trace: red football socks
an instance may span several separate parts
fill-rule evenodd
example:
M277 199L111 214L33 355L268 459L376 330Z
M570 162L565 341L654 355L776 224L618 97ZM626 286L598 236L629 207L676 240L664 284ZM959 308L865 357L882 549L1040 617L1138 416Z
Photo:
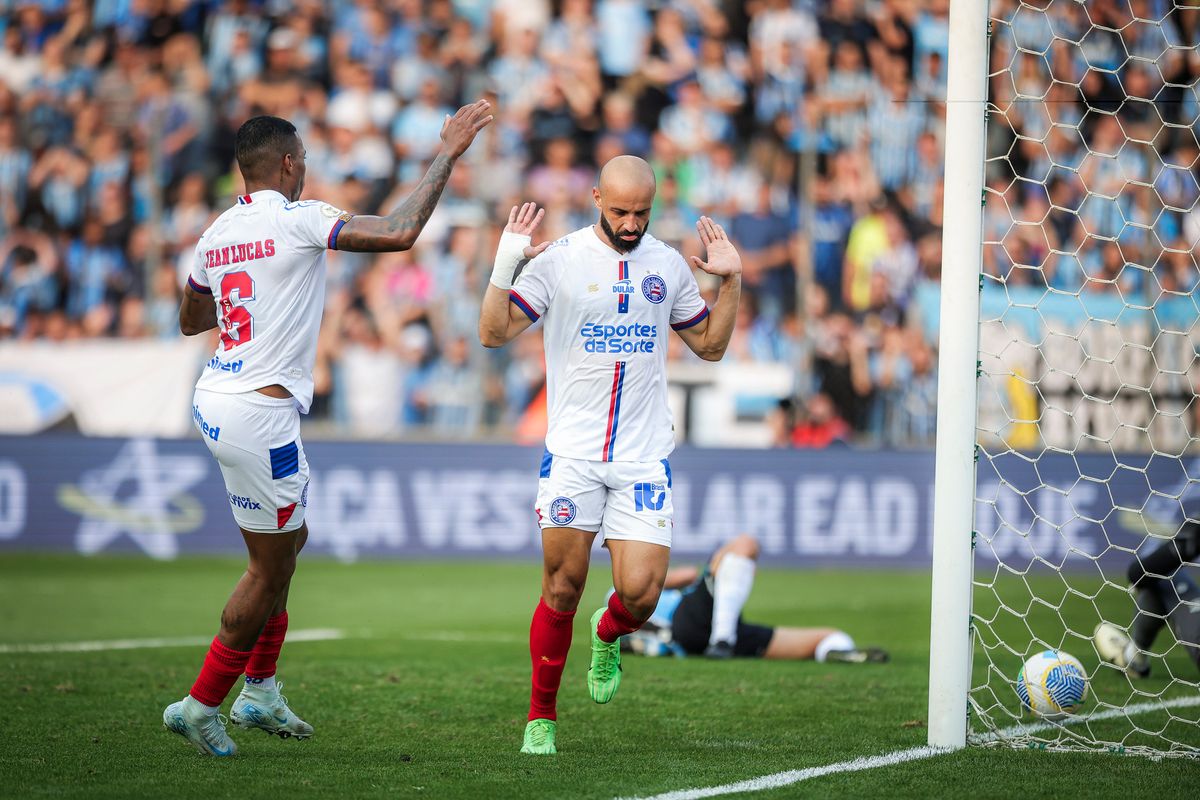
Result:
M539 600L532 619L530 631L530 650L532 666L532 689L528 719L556 719L556 698L572 636L572 625L575 611L559 612L550 608L543 600Z
M219 707L234 684L243 673L252 654L252 651L238 651L223 645L215 636L199 675L190 692L191 697L206 706Z
M252 650L244 673L251 679L267 678L275 675L278 657L285 639L288 623L288 615L286 611L270 617Z
M633 632L639 629L644 621L636 620L624 606L614 591L609 600L608 607L598 623L597 630L598 637L603 641L609 643L615 642L619 637Z

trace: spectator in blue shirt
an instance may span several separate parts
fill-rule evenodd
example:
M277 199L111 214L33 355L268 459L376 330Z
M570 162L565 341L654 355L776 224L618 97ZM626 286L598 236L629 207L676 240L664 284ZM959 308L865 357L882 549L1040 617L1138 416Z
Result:
M740 213L733 220L729 233L741 252L743 264L743 281L748 291L756 293L762 313L775 318L796 308L796 274L794 266L794 230L789 216L776 212L772 207L772 186L764 181L758 189L757 204L753 211Z
M849 204L836 198L830 178L825 175L817 175L813 185L813 228L807 232L811 242L813 277L836 306L840 306L843 282L843 267L848 236L855 220L855 216Z
M640 67L648 49L652 25L651 19L642 0L598 0L595 13L599 34L598 49L601 71L607 77L613 80L627 77L635 73Z
M54 249L47 237L24 234L11 237L0 247L0 333L11 335L23 330L29 315L53 311L57 301L58 287L55 279L56 257Z
M72 318L81 319L108 302L110 290L116 289L121 280L126 277L126 261L121 249L103 242L103 228L97 220L89 218L84 222L81 235L71 243L66 252L66 271L71 281L67 304L67 312Z

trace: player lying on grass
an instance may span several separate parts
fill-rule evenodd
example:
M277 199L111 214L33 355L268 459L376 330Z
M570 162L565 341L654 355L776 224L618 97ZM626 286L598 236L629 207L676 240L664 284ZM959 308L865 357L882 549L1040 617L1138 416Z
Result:
M711 314L684 257L646 232L656 188L653 170L643 159L621 155L605 164L592 194L600 219L548 246L530 247L530 236L543 215L532 203L511 211L482 307L479 331L484 346L501 347L543 317L549 423L536 503L542 534L544 564L541 594L530 628L532 690L522 753L556 754L556 699L571 640L572 621L585 584L593 543L598 533L611 554L615 595L590 618L591 664L586 676L589 694L596 703L608 703L621 683L619 638L640 628L656 606L668 567L673 519L671 471L667 458L675 443L666 380L668 337L674 330L699 357L716 362L724 355L732 334L740 296L741 258L721 227L704 216L696 223L708 262L693 257L692 265L722 279ZM522 258L532 258L514 283L513 276Z
M849 634L834 628L773 627L744 621L741 612L753 588L759 545L753 536L742 534L723 545L702 569L690 566L672 568L668 571L660 601L643 629L622 638L622 649L645 655L703 655L712 659L728 659L736 656L788 660L838 661L855 663L888 661L888 654L880 648L858 649Z
M1159 633L1168 626L1191 659L1200 667L1200 586L1187 568L1200 562L1200 522L1186 521L1175 538L1163 542L1144 555L1136 556L1129 565L1128 576L1136 608L1135 616L1128 633L1114 623L1102 622L1095 629L1094 638L1097 651L1102 658L1126 670L1130 676L1138 678L1149 677L1150 671L1149 652Z
M245 122L237 133L234 150L247 192L214 222L199 241L180 310L180 330L188 336L220 327L219 345L197 383L192 412L196 427L221 469L233 515L248 550L249 564L222 612L220 627L189 695L165 709L162 723L206 755L229 756L237 751L217 710L243 672L247 680L230 713L233 723L285 737L308 738L313 729L290 710L275 680L276 664L288 627L287 602L297 557L307 538L305 515L309 471L299 432L299 414L307 412L313 393L312 371L325 295L325 250L394 251L410 249L431 215L456 160L491 118L484 100L447 117L441 133L443 148L418 186L395 212L387 217L353 216L320 201L300 201L306 173L304 145L290 121L261 115Z

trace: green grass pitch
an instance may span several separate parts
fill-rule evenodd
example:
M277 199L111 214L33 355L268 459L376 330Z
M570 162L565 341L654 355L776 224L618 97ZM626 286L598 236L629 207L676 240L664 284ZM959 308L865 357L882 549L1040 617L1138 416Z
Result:
M607 558L600 553L577 624L559 703L559 757L542 759L518 754L529 692L526 633L539 586L539 567L529 563L382 562L347 565L302 557L289 604L292 629L338 628L347 639L288 643L281 658L280 677L293 707L317 729L310 742L281 741L256 731L232 731L241 752L232 760L206 760L160 726L162 708L186 693L204 654L201 646L63 653L0 653L0 797L227 798L273 797L614 798L709 786L911 748L925 743L929 580L921 573L761 570L746 616L769 623L842 626L863 643L884 645L894 654L890 665L864 665L626 658L621 694L607 707L590 703L583 680L587 661L586 620L608 587ZM237 559L190 559L164 564L139 558L0 557L0 641L2 645L153 637L212 636L222 604L242 569ZM1173 797L1195 792L1200 766L1193 760L968 748L961 752L907 764L818 778L756 795L762 797Z

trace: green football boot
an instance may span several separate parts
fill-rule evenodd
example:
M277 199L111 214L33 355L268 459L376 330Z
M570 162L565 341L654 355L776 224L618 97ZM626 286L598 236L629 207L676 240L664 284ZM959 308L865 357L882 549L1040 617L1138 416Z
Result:
M601 608L591 617L591 665L587 673L587 684L590 696L598 704L608 703L615 695L620 685L622 674L620 659L620 639L609 644L600 639L597 633L597 626L605 610Z
M556 755L555 737L556 733L556 722L548 719L538 718L529 721L525 729L521 753L540 755Z

